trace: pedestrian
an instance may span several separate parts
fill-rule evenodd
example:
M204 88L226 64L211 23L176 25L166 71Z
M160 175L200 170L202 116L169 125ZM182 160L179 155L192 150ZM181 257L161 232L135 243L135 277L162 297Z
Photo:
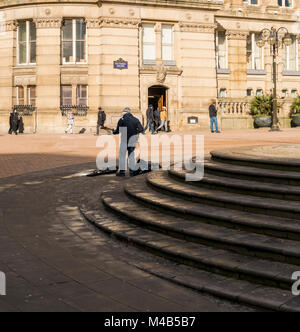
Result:
M24 125L23 118L20 114L20 116L18 116L18 128L19 134L23 134L24 132Z
M74 120L74 116L73 111L71 108L68 112L67 117L68 123L68 127L65 131L66 135L69 131L71 135L72 133L73 135Z
M154 116L155 128L155 132L157 132L157 130L160 125L161 119L160 115L161 111L158 107L154 112Z
M15 110L14 108L12 113L10 113L10 117L9 121L10 125L9 134L15 133L15 135L18 135L18 117L19 117L16 108Z
M144 133L145 133L149 126L152 134L154 134L155 128L154 113L154 109L152 105L149 105L149 106L146 112L147 122L147 124L145 128L144 129Z
M119 121L116 130L113 131L113 134L116 135L121 134L120 150L119 155L119 171L116 175L121 177L125 176L125 172L127 168L126 165L126 155L128 151L129 166L130 170L130 176L135 176L135 169L136 165L135 156L134 152L138 141L138 135L144 132L143 126L137 118L132 115L129 107L126 107L123 111L123 116Z
M103 111L101 107L98 108L98 112L97 129L97 134L95 135L99 136L100 132L100 128L103 129L106 119L106 115L104 111Z
M216 106L216 101L215 103L214 99L209 107L210 124L211 128L211 132L214 133L214 126L216 130L216 133L220 133L219 129L218 128L217 112L218 113Z
M167 115L167 108L164 106L160 114L161 123L159 127L157 128L157 132L163 128L164 127L165 132L168 132L168 128Z

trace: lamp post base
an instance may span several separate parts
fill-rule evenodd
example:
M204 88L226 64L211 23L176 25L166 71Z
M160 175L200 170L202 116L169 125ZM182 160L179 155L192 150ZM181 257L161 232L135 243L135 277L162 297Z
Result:
M269 130L272 132L278 131L277 132L281 131L280 127L278 126L280 125L272 125L271 129Z

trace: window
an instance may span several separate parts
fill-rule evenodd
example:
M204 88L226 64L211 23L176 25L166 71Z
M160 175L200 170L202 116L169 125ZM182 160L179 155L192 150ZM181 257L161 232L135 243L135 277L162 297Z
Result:
M293 7L293 1L291 0L278 0L278 5L281 7L285 7L289 8Z
M263 48L258 47L256 43L260 35L253 33L251 35L252 54L252 60L251 58L252 68L250 69L257 70L264 70L264 48L262 47Z
M219 93L219 97L222 98L226 98L227 94L227 90L223 88L221 89L220 89Z
M17 105L24 105L25 100L24 95L24 87L22 86L17 86L17 90L16 88L17 94Z
M258 5L258 0L243 0L244 3L250 5Z
M283 57L283 67L284 71L298 71L298 41L296 37L297 36L291 36L293 41L293 43L291 46L287 46L283 45L283 51L282 53Z
M218 69L227 69L228 67L227 48L227 38L225 32L226 31L218 31L217 34L217 61Z
M69 63L73 64L78 63L87 63L87 54L86 31L86 22L82 19L68 19L64 21L62 29L62 61L64 65Z
M297 96L298 94L296 89L295 89L291 91L291 97L293 98L297 98Z
M174 60L173 49L173 26L169 25L162 25L162 60L165 61L172 61Z
M143 62L147 64L147 61L154 62L156 61L156 41L155 26L150 24L146 24L144 25L143 26L143 39L142 37L143 43Z
M87 85L78 85L77 88L77 105L80 106L78 105L84 106L88 106L88 91L87 93L88 88Z
M247 89L247 96L249 97L253 96L253 89L249 88L251 89Z
M72 105L72 85L62 85L61 88L61 105L63 106L67 106Z
M283 99L287 97L287 92L289 92L285 89L283 90L282 91L282 96L281 96Z
M28 98L27 96L28 103L29 105L34 106L36 105L36 86L28 86L27 89L27 94Z
M30 21L21 21L19 22L18 31L18 42L17 63L23 65L35 64L36 62L36 26L34 22Z
M263 96L263 90L261 89L257 89L256 94L256 96Z

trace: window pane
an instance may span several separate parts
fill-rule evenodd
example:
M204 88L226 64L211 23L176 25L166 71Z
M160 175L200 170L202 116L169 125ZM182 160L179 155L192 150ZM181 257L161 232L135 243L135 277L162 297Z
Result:
M221 31L219 31L218 34L218 43L217 47L218 55L218 68L221 69L226 69L227 66L226 61L226 37L225 32Z
M87 85L78 85L77 88L77 105L82 105L87 106Z
M19 43L19 63L21 64L25 64L26 62L26 42L21 42L23 43Z
M18 36L19 42L25 42L26 40L26 21L23 21L19 22L18 32Z
M155 31L154 25L144 25L143 28L143 42L146 43L155 43L156 40Z
M85 40L86 30L86 25L84 21L85 20L76 20L76 40Z
M63 56L64 62L74 62L73 55L73 46L72 41L68 42L64 41L63 44Z
M162 59L166 61L172 61L173 59L173 47L171 46L163 46L162 49Z
M155 45L144 45L143 48L143 59L148 60L156 60L156 54Z
M29 105L35 106L36 96L36 87L34 86L28 86L28 99Z
M85 42L83 41L77 41L76 44L76 62L84 62L85 60Z
M24 87L22 86L18 86L17 89L18 105L24 105Z
M66 40L71 41L73 38L73 25L72 20L65 20L63 25L62 28L63 36L63 40L66 41Z
M36 41L36 27L35 23L31 21L30 24L30 41Z
M162 44L173 44L173 28L172 26L168 26L164 25L163 27L162 25Z
M36 63L36 42L31 42L30 45L30 63Z
M65 106L70 105L72 105L72 86L70 85L63 85L65 86L61 86L61 105Z

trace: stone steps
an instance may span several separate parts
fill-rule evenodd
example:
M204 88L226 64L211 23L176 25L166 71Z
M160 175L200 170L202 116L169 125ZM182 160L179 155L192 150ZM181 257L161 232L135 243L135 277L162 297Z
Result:
M204 177L201 182L190 182L190 184L211 189L214 189L228 192L264 197L279 199L284 200L289 200L300 201L300 188L295 186L281 184L280 187L278 184L270 183L263 183L256 181L245 180L218 176L206 173ZM186 171L178 171L171 169L168 174L175 179L180 181L185 182Z
M190 201L200 202L218 207L223 207L250 212L272 216L286 217L287 218L298 219L300 214L300 204L297 202L293 202L270 198L265 198L263 199L249 195L245 195L233 193L228 193L219 190L196 187L187 183L183 184L170 178L166 172L160 171L150 173L147 179L149 184L157 191L170 194Z
M184 265L188 264L199 267L190 269L190 273L178 273L178 265L176 271L172 265L157 266L154 264L140 266L145 270L170 281L195 290L207 293L234 301L256 306L275 311L291 311L300 312L300 303L299 298L295 298L290 291L255 283L255 281L247 281L230 276L233 275L242 277L242 272L238 270L238 265L246 260L241 255L227 254L225 250L208 249L207 247L170 237L123 221L117 217L110 215L109 219L96 211L83 207L81 211L85 218L101 230L121 240L160 256L165 257L171 260ZM230 272L226 270L231 263L231 269L235 268L237 273ZM256 276L260 273L253 269L252 271ZM210 265L212 273L206 271ZM252 280L256 280L255 275ZM200 265L203 269L199 269Z
M259 182L262 183L266 183L281 184L293 186L300 186L300 172L291 171L291 172L279 170L269 169L264 169L255 167L236 165L223 163L211 160L206 160L205 165L205 174L211 174L222 177L228 177L231 179L241 179Z
M214 249L221 249L251 257L255 257L255 260L249 258L251 262L256 262L256 258L267 258L274 261L274 263L268 262L261 260L261 265L264 269L267 263L268 267L267 271L261 271L262 275L266 276L271 274L272 278L276 275L280 275L278 282L291 288L291 276L297 267L296 265L283 264L279 262L294 262L300 265L300 242L283 239L278 239L268 236L249 233L237 230L233 231L227 228L220 226L205 224L200 222L181 219L158 212L140 205L130 199L123 193L117 194L113 191L103 193L102 200L105 206L121 217L136 225L165 234L175 238L206 245Z

